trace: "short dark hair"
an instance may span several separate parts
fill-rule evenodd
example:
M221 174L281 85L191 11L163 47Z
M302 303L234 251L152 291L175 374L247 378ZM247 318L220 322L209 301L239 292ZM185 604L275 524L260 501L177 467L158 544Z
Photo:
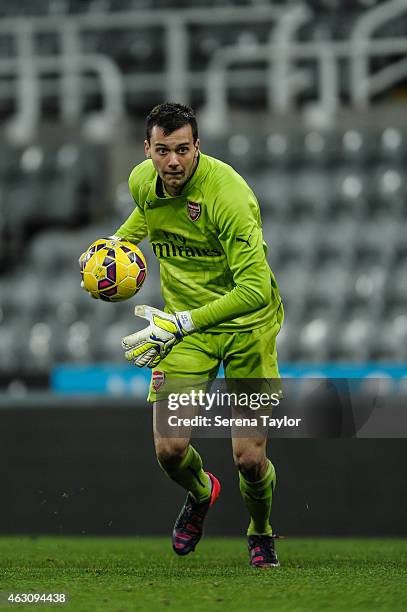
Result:
M146 119L146 139L150 144L151 133L154 126L159 126L163 131L166 136L178 129L190 123L192 130L194 144L198 138L198 132L197 121L193 109L188 106L176 103L165 102L156 106L151 110Z

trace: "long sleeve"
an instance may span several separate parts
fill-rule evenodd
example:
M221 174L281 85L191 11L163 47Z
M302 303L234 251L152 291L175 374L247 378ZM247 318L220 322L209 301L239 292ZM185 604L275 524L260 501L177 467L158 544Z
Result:
M214 208L214 219L219 232L219 240L226 255L229 268L233 276L234 288L223 296L199 308L192 310L192 318L198 329L206 329L254 311L259 310L270 304L272 297L272 278L270 269L267 262L262 234L260 216L257 201L248 186L243 181L236 184L230 184L220 190L219 196Z
M133 169L129 177L128 186L129 184L129 190L136 205L135 209L128 218L114 234L135 243L139 243L147 236L148 230L143 208L142 195L143 179L140 180L140 173L143 177L143 169L146 165L145 163L137 166Z
M137 205L134 210L125 222L121 226L119 229L114 232L115 235L135 243L139 243L146 237L147 233L147 225L145 220L144 213Z

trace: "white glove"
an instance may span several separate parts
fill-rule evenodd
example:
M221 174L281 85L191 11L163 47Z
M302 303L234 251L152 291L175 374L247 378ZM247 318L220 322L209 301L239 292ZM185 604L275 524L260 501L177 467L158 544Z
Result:
M173 346L181 341L185 335L192 333L196 329L189 311L178 312L174 314L166 313L158 309L145 305L139 305L135 307L134 314L149 321L149 326L140 331L125 337L122 340L122 346L126 349L125 358L139 367L146 366L150 368L154 367L169 353Z

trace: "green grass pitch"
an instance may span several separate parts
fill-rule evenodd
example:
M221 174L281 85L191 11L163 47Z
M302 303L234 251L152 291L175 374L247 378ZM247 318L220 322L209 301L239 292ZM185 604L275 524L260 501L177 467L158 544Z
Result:
M327 611L354 610L378 611L388 610L393 612L407 610L407 540L387 539L288 539L276 542L282 567L269 570L256 570L249 568L245 539L216 539L208 537L201 542L196 552L185 558L179 558L171 551L169 538L134 538L44 537L32 538L2 537L0 541L0 590L18 592L65 592L70 596L68 605L1 605L0 610L72 610L80 612L123 612L137 610L210 611L214 610L253 611L271 610L296 612L304 610Z

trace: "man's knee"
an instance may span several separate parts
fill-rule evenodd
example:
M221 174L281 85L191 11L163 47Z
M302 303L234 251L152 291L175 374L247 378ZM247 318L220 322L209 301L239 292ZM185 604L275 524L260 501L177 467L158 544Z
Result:
M267 467L267 459L265 453L264 444L254 444L240 445L234 449L234 461L236 466L241 473L250 480L255 481L261 479Z
M168 466L176 465L181 462L185 455L188 445L188 441L176 439L162 438L155 439L155 446L157 458L161 465Z

